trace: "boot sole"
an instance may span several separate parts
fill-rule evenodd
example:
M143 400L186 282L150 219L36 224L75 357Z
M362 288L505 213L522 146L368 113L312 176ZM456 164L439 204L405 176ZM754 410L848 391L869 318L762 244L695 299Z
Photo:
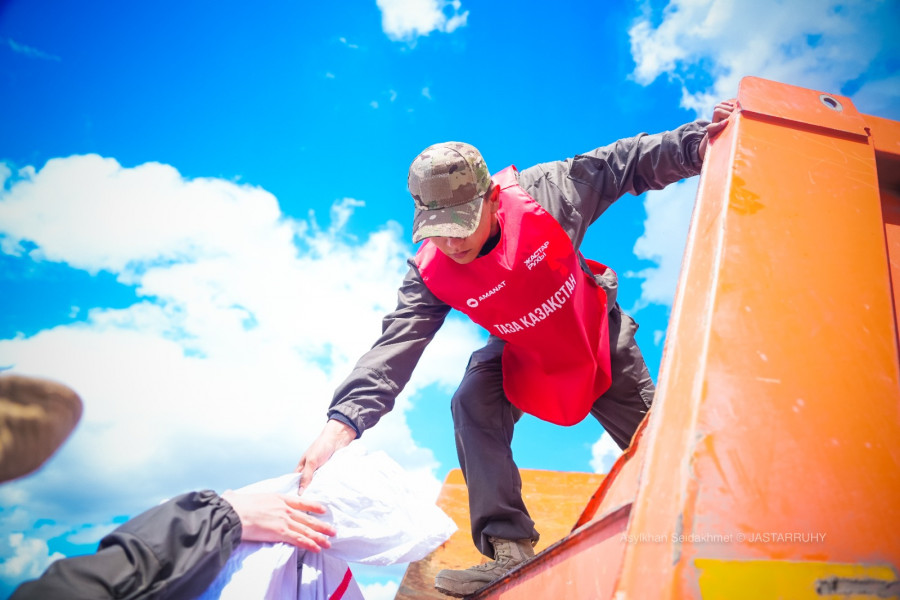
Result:
M487 586L487 584L483 585L475 590L471 592L463 593L454 591L440 586L436 584L435 589L441 593L452 597L459 598L465 598L471 596L475 594L482 589Z

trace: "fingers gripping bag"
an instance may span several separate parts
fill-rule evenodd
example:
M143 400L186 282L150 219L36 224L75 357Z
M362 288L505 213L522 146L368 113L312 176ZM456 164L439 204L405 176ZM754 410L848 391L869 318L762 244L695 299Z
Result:
M353 562L371 565L387 565L420 560L449 538L456 529L455 523L439 508L414 477L383 452L369 452L357 441L338 452L318 470L302 497L323 504L328 512L316 517L335 526L337 533L331 540L331 547L317 555L283 543L242 542L214 582L200 598L204 600L243 600L248 598L312 600L330 598L349 600L362 597L346 563ZM239 489L237 493L275 492L296 494L300 475L293 473L272 479L261 481Z

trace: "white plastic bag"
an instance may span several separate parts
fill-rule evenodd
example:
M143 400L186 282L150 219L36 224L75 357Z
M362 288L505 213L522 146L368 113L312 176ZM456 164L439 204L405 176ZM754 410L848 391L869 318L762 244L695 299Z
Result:
M380 451L369 453L357 441L338 452L318 471L302 497L323 503L328 509L327 514L316 517L335 525L337 532L327 553L351 562L374 565L386 565L420 560L449 538L457 529L454 522L424 494L410 475L385 453Z
M242 542L237 547L216 578L197 600L298 600L298 549L292 545L281 543ZM311 600L317 596L306 596Z
M408 473L383 452L368 453L360 443L354 442L338 452L318 471L303 497L322 503L329 511L315 517L335 525L338 534L331 539L331 548L318 554L300 551L288 544L241 543L215 581L199 599L204 600L243 600L250 599L279 600L326 600L338 591L345 600L363 599L358 587L348 574L347 562L383 565L419 560L448 539L456 529L455 523L422 492ZM235 491L239 493L275 492L296 494L300 475L293 473L252 484ZM298 580L298 554L302 563L301 574Z
M359 587L352 575L351 571L346 561L335 557L329 557L324 553L300 552L301 556L299 591L298 600L365 600Z

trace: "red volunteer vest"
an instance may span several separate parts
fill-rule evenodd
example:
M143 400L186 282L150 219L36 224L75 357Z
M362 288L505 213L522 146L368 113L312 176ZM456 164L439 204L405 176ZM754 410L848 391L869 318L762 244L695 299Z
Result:
M425 241L416 255L416 263L425 284L435 296L507 342L502 357L504 390L508 399L519 409L558 425L575 425L588 414L595 400L607 390L611 383L606 294L582 268L570 239L558 222L518 185L515 167L509 167L491 178L500 188L498 217L502 233L498 245L489 253L463 266L446 257L429 239ZM606 271L606 266L587 261L599 273Z

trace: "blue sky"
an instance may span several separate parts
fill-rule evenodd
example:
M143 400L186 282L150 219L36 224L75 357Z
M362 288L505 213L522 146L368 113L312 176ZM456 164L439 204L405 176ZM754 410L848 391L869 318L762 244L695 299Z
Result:
M437 141L460 140L479 146L491 170L562 159L633 134L666 130L709 113L716 100L734 96L741 76L754 75L850 97L861 111L900 120L900 2L762 1L754 5L722 0L630 2L484 3L435 0L373 0L332 3L287 2L61 2L8 0L0 7L0 367L63 380L81 393L85 403L84 419L65 447L37 474L0 487L0 598L60 556L91 552L101 536L124 519L171 495L205 486L222 491L290 471L321 427L332 390L377 336L412 251L406 169L418 151ZM665 332L697 179L637 198L627 196L596 223L581 250L621 274L620 302L642 323L638 338L654 376L660 366ZM362 438L367 447L385 450L434 490L456 462L448 399L482 333L462 318L450 318L391 414ZM595 421L560 429L526 417L517 429L514 450L520 467L603 471L615 453ZM403 568L359 571L369 599L391 597Z

